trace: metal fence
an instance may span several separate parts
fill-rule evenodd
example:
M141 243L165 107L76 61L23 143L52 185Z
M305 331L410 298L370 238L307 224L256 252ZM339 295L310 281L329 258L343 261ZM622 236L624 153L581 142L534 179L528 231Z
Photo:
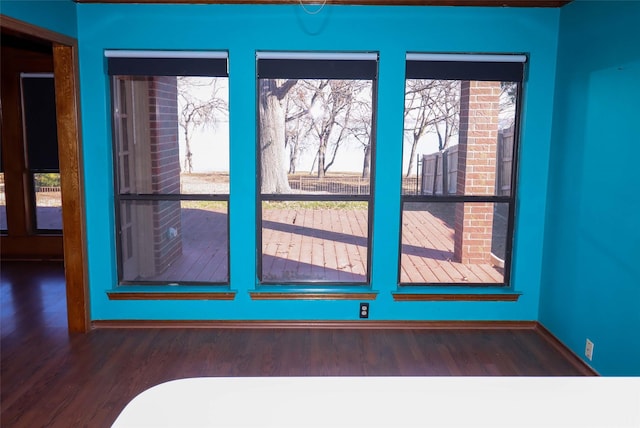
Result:
M289 176L289 184L292 190L304 193L346 194L347 195L368 195L370 192L370 179L357 176L332 176L321 178L310 176Z
M35 192L50 193L59 193L60 191L60 187L58 186L40 186L35 188Z

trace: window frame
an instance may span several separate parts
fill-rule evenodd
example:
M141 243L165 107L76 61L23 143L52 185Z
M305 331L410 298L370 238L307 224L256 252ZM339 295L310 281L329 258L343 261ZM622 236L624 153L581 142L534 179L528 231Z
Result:
M256 55L256 222L256 262L258 286L272 286L276 285L291 286L302 289L309 286L314 292L319 288L339 289L351 286L370 287L371 283L374 201L376 168L378 79L379 52L317 52L313 51L295 52L280 52L258 51ZM371 104L371 140L369 190L368 195L350 195L346 194L328 195L298 194L262 194L262 181L260 137L260 115L259 110L261 78L298 79L370 80L372 89ZM279 202L307 202L312 201L325 202L332 201L355 202L367 202L367 255L365 280L361 282L347 281L341 282L330 280L304 280L296 279L289 281L283 279L273 280L265 280L263 274L263 202ZM347 65L346 77L320 73L318 65L323 61L347 61L347 57L363 62L374 62L372 69L370 64L369 72L373 71L372 77L362 77L358 78L359 74ZM260 76L260 60L270 62L267 76Z
M116 88L119 76L130 77L160 77L164 76L177 77L187 76L202 77L228 77L228 51L152 51L106 50L105 54L110 88L111 104L111 137L114 196L115 228L118 286L144 285L179 286L229 286L231 277L230 262L230 193L141 193L121 193L118 145L117 140L121 125L116 113L116 107L121 101L120 90ZM134 280L124 279L122 237L122 204L140 202L181 202L184 201L226 202L226 229L227 233L226 246L226 267L227 271L226 280L222 281Z
M512 287L513 244L515 239L515 223L517 203L522 106L526 67L528 56L524 54L450 54L406 53L405 98L406 101L406 84L409 79L422 79L472 81L512 82L516 83L517 91L515 102L513 154L510 182L511 188L508 196L492 195L439 195L405 194L401 179L400 192L400 220L398 251L397 282L399 288L409 289L418 287L495 287L508 288ZM503 279L502 283L489 282L485 283L473 282L402 282L403 214L407 203L478 203L507 204L508 208ZM423 62L431 62L434 66L427 72ZM433 73L427 78L424 73ZM496 176L498 173L498 165L496 164ZM404 140L402 150L404 154Z

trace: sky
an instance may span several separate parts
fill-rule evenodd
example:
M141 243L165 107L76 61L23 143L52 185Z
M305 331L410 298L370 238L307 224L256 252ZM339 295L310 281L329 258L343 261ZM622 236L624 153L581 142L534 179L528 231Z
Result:
M192 137L191 148L193 155L192 160L193 172L201 173L210 172L229 172L229 121L218 122L214 129L197 130ZM334 172L352 172L357 173L362 172L364 157L364 150L356 144L352 143L340 148L338 155L330 170ZM437 138L432 133L421 139L416 153L421 154L432 153L437 150ZM297 172L310 172L316 154L312 149L301 154L297 167ZM180 132L180 158L181 166L184 167L184 158L186 151L184 141L184 135ZM404 143L403 173L406 172L410 150L409 144Z
M216 172L229 172L229 120L233 120L227 117L218 121L215 125L197 129L192 133L191 140L192 162L193 172L199 173ZM364 151L361 145L355 140L351 140L342 146L330 171L335 172L349 172L358 173L362 172L364 157ZM297 166L297 172L306 172L315 173L315 169L311 172L315 157L315 150L309 149L301 153ZM429 134L420 141L417 152L422 154L431 153L437 149L437 140L434 135ZM191 90L192 96L197 99L205 99L210 91L210 86L202 86L212 80L208 78L196 78L199 85ZM223 100L228 101L228 79L219 77L218 85L221 90L217 93ZM180 165L184 170L184 159L186 151L184 135L181 128L180 133ZM410 147L405 143L403 161L403 172L406 172ZM179 102L179 110L184 106ZM288 165L288 152L286 165Z
M192 133L191 144L193 172L201 173L212 172L229 172L229 120L234 120L227 115L213 126L197 129ZM355 140L348 141L342 146L334 163L331 167L330 172L350 172L357 173L362 172L364 157L363 147ZM438 145L437 136L433 133L428 133L420 139L417 147L416 154L421 155L437 152ZM316 153L312 148L301 154L296 168L298 173L305 172L316 173L311 171ZM207 97L211 89L207 86L202 86L207 80L212 82L213 78L196 78L200 85L192 89L192 97L203 99ZM406 174L409 161L411 147L406 134L403 144L403 162L402 173ZM228 78L217 78L219 90L218 96L228 102ZM182 129L180 129L180 157L181 165L184 169L185 144ZM451 146L457 144L457 135L452 138ZM415 161L411 173L415 173ZM183 108L179 101L179 109ZM507 114L513 115L513 110ZM286 164L288 166L288 152Z

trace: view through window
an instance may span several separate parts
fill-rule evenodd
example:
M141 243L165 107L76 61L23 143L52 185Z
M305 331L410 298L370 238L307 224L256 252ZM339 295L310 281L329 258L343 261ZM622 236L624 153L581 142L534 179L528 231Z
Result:
M445 55L435 56L408 55L405 95L403 162L401 253L399 278L400 284L508 284L513 227L515 161L519 94L522 78L524 56Z
M259 275L261 283L305 283L360 284L369 282L371 221L373 198L372 180L375 148L374 128L375 84L377 69L377 54L269 53L258 53L258 119L259 211L258 216Z
M119 274L121 283L217 284L229 282L228 201L229 197L228 77L226 53L151 52L108 51L109 73L112 77L113 127L118 235Z

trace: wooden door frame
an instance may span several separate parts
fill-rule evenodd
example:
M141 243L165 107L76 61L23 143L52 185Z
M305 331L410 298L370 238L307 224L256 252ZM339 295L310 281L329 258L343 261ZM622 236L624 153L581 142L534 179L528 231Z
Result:
M68 328L70 333L86 333L90 328L86 231L81 133L79 91L78 52L77 39L30 24L1 14L1 28L26 36L42 40L52 44L56 101L56 114L58 138L59 162L61 181L64 260L67 306Z

